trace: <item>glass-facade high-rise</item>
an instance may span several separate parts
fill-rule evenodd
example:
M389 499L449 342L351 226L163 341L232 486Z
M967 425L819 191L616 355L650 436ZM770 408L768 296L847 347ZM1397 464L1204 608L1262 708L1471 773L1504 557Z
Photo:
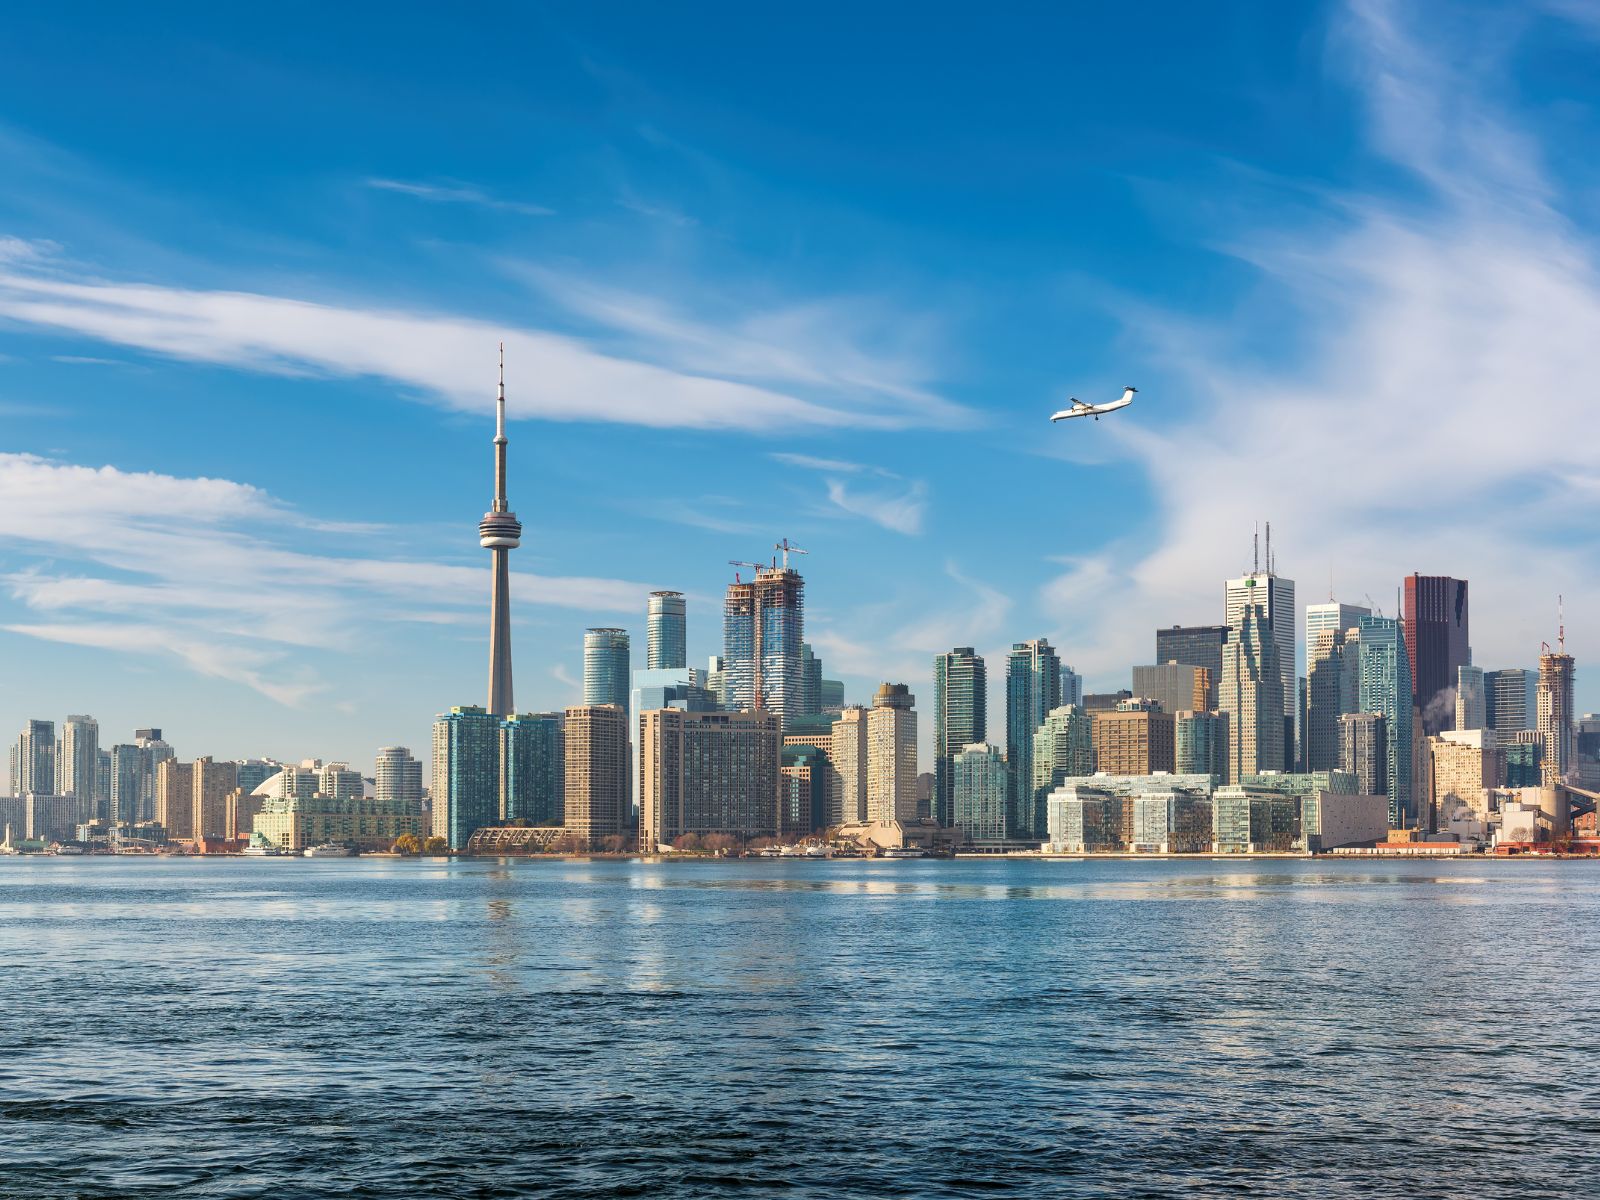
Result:
M654 591L649 596L647 620L647 670L684 668L687 663L686 638L686 605L683 593L672 591Z
M494 824L499 818L499 718L479 706L456 706L436 718L433 731L432 834L444 838L452 849L463 849L474 830Z
M631 644L627 630L615 628L592 628L586 631L584 640L583 705L615 705L626 710L629 699Z
M1033 787L1033 754L1034 736L1049 714L1060 706L1061 673L1059 657L1046 639L1036 639L1014 644L1007 661L1007 743L1009 836L1028 838L1045 836L1045 812L1035 810Z
M1182 775L1211 775L1218 783L1229 784L1229 720L1227 714L1219 711L1193 711L1176 713L1174 727L1175 773Z
M1469 664L1458 667L1456 686L1455 717L1454 728L1460 731L1480 730L1489 728L1485 684L1485 673L1482 668Z
M1519 731L1536 729L1536 697L1538 677L1537 670L1514 668L1486 672L1484 683L1487 727L1493 728L1501 744L1514 742Z
M1397 828L1410 827L1417 817L1413 794L1413 697L1409 659L1401 621L1391 618L1371 616L1362 618L1359 625L1359 708L1361 712L1380 713L1386 718L1386 769L1391 825Z
M55 794L72 796L76 799L79 820L84 822L109 817L109 796L103 806L98 797L99 770L98 724L92 716L75 714L67 717L62 729L56 760Z
M1044 811L1050 792L1067 778L1094 774L1097 765L1093 739L1094 717L1079 705L1065 703L1050 712L1035 734L1032 752L1032 784L1035 813Z
M1471 662L1469 633L1468 582L1449 577L1412 574L1403 581L1403 629L1415 703L1423 716L1424 732L1431 734L1453 727L1454 715L1453 693L1459 668Z
M950 823L961 830L974 842L1001 842L1007 839L1007 765L999 748L985 744L965 746L951 758L952 809Z
M802 642L801 647L802 670L801 679L801 715L810 716L823 712L822 697L822 678L823 662L814 652L810 644Z
M1223 647L1227 639L1228 627L1224 625L1174 626L1157 630L1155 662L1160 663L1173 662L1206 668L1211 671L1213 681L1219 680L1221 675Z
M933 816L942 826L953 824L955 781L953 763L954 757L971 745L985 743L987 739L987 680L985 660L971 647L957 647L934 658L935 707L934 750L935 780L933 798Z
M804 672L802 656L804 613L804 584L799 572L787 567L761 567L752 581L729 584L725 601L724 624L724 664L728 709L738 711L762 708L777 713L784 728L804 714Z
M564 818L564 713L519 713L507 718L500 725L499 815L502 820L524 820L535 825L559 825Z

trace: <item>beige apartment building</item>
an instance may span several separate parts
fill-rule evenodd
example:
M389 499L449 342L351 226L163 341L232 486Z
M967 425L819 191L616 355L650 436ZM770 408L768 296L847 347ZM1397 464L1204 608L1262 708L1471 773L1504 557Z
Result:
M1096 770L1111 775L1147 775L1159 772L1172 772L1175 768L1175 716L1136 700L1122 702L1114 711L1094 713L1092 733Z
M836 776L835 810L829 813L830 825L867 821L868 711L856 705L842 710L833 727L829 753Z
M238 764L231 761L217 762L208 756L196 759L191 768L192 786L192 836L197 839L231 839L234 835L228 823L227 804L228 795L238 786Z
M769 709L728 712L687 712L674 708L641 713L639 846L649 852L686 834L728 834L742 838L777 835L782 829L781 729L778 712Z
M179 762L175 759L168 759L159 763L156 770L155 819L163 828L169 841L187 841L194 839L194 777L193 764Z
M628 723L626 709L614 704L572 706L567 708L564 737L565 776L564 789L564 825L585 845L592 846L610 835L631 838L634 833L630 789Z
M907 685L883 683L878 690L866 720L867 760L866 820L911 822L917 820L917 717L912 696Z

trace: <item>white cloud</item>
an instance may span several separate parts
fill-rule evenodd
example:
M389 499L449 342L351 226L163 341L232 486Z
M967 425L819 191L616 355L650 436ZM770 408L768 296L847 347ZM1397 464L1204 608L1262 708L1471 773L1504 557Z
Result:
M447 203L460 203L527 216L551 216L555 210L535 204L498 198L478 187L457 182L441 183L424 183L386 178L372 178L365 181L368 188L397 193L432 202Z
M768 456L775 461L824 474L827 505L819 510L819 516L841 512L865 518L891 531L909 535L919 535L923 530L929 490L925 481L906 481L900 476L883 468L847 461L787 452L777 452ZM852 485L840 476L869 477L890 481L893 486L866 488Z

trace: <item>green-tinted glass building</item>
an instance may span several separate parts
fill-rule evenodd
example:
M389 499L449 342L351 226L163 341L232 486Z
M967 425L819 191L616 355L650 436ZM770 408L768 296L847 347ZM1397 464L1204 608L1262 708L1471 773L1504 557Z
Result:
M934 658L935 700L935 775L932 816L943 826L954 825L955 781L953 759L969 746L987 742L987 681L985 660L970 647L957 647Z
M499 776L500 718L478 706L456 706L436 718L433 736L432 834L444 838L452 849L464 848L474 830L494 824L499 818Z

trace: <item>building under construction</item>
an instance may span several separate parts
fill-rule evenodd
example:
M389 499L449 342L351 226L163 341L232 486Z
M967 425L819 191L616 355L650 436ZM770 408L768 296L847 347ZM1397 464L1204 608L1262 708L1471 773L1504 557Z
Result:
M805 710L802 642L804 638L804 580L788 563L788 556L806 552L783 541L776 546L783 554L781 565L775 557L770 564L734 562L729 565L754 569L754 578L747 580L737 576L726 592L724 619L724 669L726 673L726 706L733 711L762 709L776 713L785 731Z

